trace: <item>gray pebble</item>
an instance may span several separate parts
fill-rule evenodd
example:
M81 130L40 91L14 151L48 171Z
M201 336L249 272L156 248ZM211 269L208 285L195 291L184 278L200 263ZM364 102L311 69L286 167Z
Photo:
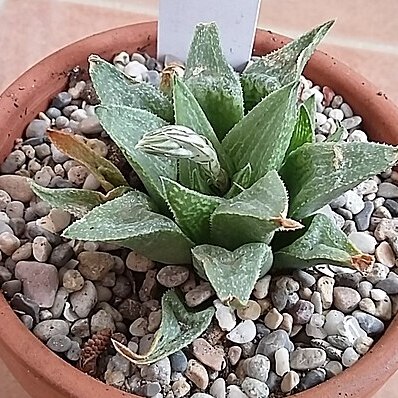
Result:
M320 369L315 369L310 371L301 379L300 384L300 388L304 389L305 390L314 387L319 384L325 381L326 375L326 371L322 368Z
M355 215L362 211L363 210L365 205L362 199L356 192L352 191L347 191L345 195L346 197L346 201L345 208Z
M36 323L39 321L39 309L40 309L38 304L29 298L25 296L20 293L15 293L10 302L11 307L15 310L19 311L31 316Z
M74 254L73 248L67 243L62 243L54 248L51 253L49 260L49 262L53 264L57 267L59 268L65 265L69 260L73 258Z
M186 370L188 362L187 358L183 352L182 351L178 351L175 353L170 355L169 357L171 365L172 371L174 372L178 372L182 373Z
M50 309L51 312L54 318L58 318L61 317L63 311L67 300L69 295L67 291L62 287L60 287L57 292L55 298L53 305Z
M46 112L45 112L47 116L51 119L55 119L60 116L61 116L61 111L57 108L53 107L49 107L51 108L48 108Z
M24 152L21 150L13 150L8 156L5 160L0 166L0 172L4 174L12 174L17 170L24 164L26 160L26 156Z
M79 123L78 128L80 132L86 135L93 135L101 133L103 131L102 126L101 126L97 116L89 116L80 122Z
M348 237L355 246L360 250L365 253L370 254L374 254L377 243L376 239L371 235L365 232L352 232Z
M71 361L75 362L79 360L80 359L81 349L79 343L75 341L71 341L71 345L69 349L66 354L66 357Z
M22 286L21 281L17 280L12 280L4 282L1 286L1 288L2 292L7 299L11 299L15 294L21 292L22 288Z
M243 392L250 398L267 398L269 395L269 389L266 383L260 381L252 378L246 377L242 383L241 387Z
M33 330L33 332L37 337L43 341L48 341L52 337L56 335L62 335L66 336L69 332L69 326L67 322L63 320L52 319L50 320L46 320L39 323L36 326Z
M287 393L294 389L299 383L300 379L299 375L294 371L289 371L283 378L281 384L281 390L283 393Z
M397 217L398 215L398 204L396 200L388 199L384 202L384 205L389 211L393 217Z
M257 354L251 358L245 360L244 364L246 372L246 375L250 377L258 380L264 382L267 380L271 365L269 359L265 355Z
M69 105L71 105L70 104L72 100L72 96L70 93L66 92L59 92L54 98L52 102L51 106L56 108L61 109Z
M234 385L229 385L227 388L227 398L248 398L248 397L238 386ZM208 398L207 396L206 398Z
M361 299L360 294L355 290L351 288L347 287L334 287L334 304L336 308L344 313L351 313L358 305Z
M224 379L222 378L217 378L212 384L210 387L209 391L211 395L215 398L225 398L226 396L226 383Z
M34 322L33 318L29 315L22 315L20 318L23 323L27 329L32 330L33 326L34 326Z
M83 319L80 319L74 322L72 326L71 327L71 333L75 336L82 338L86 338L90 336L91 335L90 331L89 322L87 318Z
M372 315L371 315L358 310L353 312L353 315L357 320L360 326L367 334L372 335L376 335L382 333L384 330L384 323L380 320Z
M342 358L342 363L346 368L350 367L359 360L360 356L354 349L353 347L348 347L344 352Z
M80 291L72 293L70 296L70 301L74 312L81 318L87 317L90 312L94 307L97 302L97 293L94 284L90 281L86 281L83 288Z
M272 332L268 335L262 338L259 343L256 350L256 354L261 354L266 356L269 358L273 358L276 351L283 347L287 348L289 352L294 349L294 345L290 340L289 336L286 331L282 330L277 330Z
M160 284L168 288L176 287L182 285L187 280L189 276L189 272L190 272L188 268L183 266L169 265L171 266L165 266L161 268L157 275L157 279Z
M387 279L381 280L376 284L376 288L383 290L388 294L398 294L398 275L394 272L389 272Z
M60 115L62 116L57 117L55 121L55 125L57 129L63 129L69 126L69 120L66 116Z
M65 335L59 334L51 337L50 338L47 342L47 347L51 349L53 351L59 353L63 353L67 351L71 348L72 343L71 340Z
M316 281L315 277L310 274L309 273L302 270L295 271L294 276L294 278L304 287L309 287L313 286L316 282Z
M47 129L49 126L48 122L44 120L38 119L34 119L28 126L25 133L27 138L40 138L45 136Z
M170 362L168 358L164 358L148 366L143 366L141 369L141 377L148 381L154 382L158 382L162 385L166 385L170 384L171 372L171 367Z
M374 206L373 202L369 201L366 201L363 210L359 212L359 213L355 215L354 220L358 231L364 231L368 230L370 223L371 217L374 210Z
M362 120L363 119L359 116L352 116L352 117L345 119L340 124L348 130L352 129L359 126L361 124Z
M398 188L396 185L389 182L384 182L379 185L377 195L378 196L384 197L386 199L394 199L398 198Z
M299 300L289 311L292 316L295 323L299 325L302 325L308 323L312 316L314 312L314 304L313 304L309 301L303 300Z
M319 348L303 348L301 349L297 349L290 354L290 364L292 369L297 370L309 370L317 368L323 366L326 360L326 354L324 350Z

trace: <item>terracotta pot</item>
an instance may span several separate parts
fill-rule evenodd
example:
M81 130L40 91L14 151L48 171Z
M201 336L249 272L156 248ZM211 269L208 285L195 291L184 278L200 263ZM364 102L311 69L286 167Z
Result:
M156 47L156 22L128 26L112 30L84 39L57 52L40 62L24 74L4 92L0 98L0 133L3 137L0 142L0 162L4 159L11 150L15 139L20 137L30 120L47 107L52 96L63 89L67 81L67 72L77 65L86 66L87 56L91 53L96 53L108 59L122 50L135 51L146 51L154 56ZM103 384L77 370L62 360L43 345L18 319L0 294L0 355L16 378L33 398L91 398L95 397L108 398L132 397L130 395ZM364 127L373 140L398 144L398 110L386 96L363 78L326 54L317 51L305 71L306 76L321 85L327 85L343 96L356 112L364 118ZM395 318L384 335L371 351L355 365L338 376L310 390L294 396L298 398L320 397L327 398L350 397L364 398L372 396L398 368L398 319ZM255 54L263 54L275 49L288 41L287 38L264 31L258 30L255 45Z

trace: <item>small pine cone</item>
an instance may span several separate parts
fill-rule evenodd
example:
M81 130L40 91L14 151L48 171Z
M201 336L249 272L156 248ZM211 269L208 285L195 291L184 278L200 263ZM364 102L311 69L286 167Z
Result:
M78 367L81 371L90 375L95 375L97 367L97 360L100 355L105 352L110 345L112 333L111 329L105 329L98 332L91 337L84 345L83 349L82 349Z

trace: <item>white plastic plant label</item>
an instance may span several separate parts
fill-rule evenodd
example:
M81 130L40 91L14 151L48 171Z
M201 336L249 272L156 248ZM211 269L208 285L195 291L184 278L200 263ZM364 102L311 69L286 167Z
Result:
M225 54L230 64L237 69L241 67L250 59L261 0L160 0L159 9L158 44L158 55L161 59L166 53L185 61L193 35L194 27L201 22L216 22L220 30L223 48Z

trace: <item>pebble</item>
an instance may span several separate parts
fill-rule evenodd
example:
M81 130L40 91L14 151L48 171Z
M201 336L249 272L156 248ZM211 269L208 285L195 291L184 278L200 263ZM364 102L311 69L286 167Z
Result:
M98 134L102 132L103 130L101 125L96 115L92 115L80 121L78 125L78 131L79 131L84 134L89 136Z
M316 280L314 276L307 272L302 270L297 270L296 272L295 270L294 276L300 283L302 287L307 287L309 288L313 286L316 282Z
M91 335L90 330L89 321L86 317L85 319L80 319L74 322L72 326L71 327L71 332L73 335L83 339L88 337Z
M248 398L248 397L238 386L234 385L229 385L227 388L227 398Z
M236 318L234 309L229 306L224 305L218 300L217 300L213 303L216 308L216 311L215 316L221 329L224 331L230 331L235 328L236 324Z
M386 199L394 199L398 198L398 188L396 185L389 182L384 182L379 185L377 195L378 196L384 197Z
M49 262L53 264L57 267L59 268L63 266L70 260L73 258L74 254L73 248L67 243L63 243L53 248L49 260Z
M377 245L377 242L375 238L371 235L365 232L352 232L348 237L351 242L360 250L364 253L371 254L373 254Z
M209 377L205 367L197 361L193 359L192 359L188 361L188 365L186 370L185 372L185 376L195 384L198 388L202 390L206 389L209 383Z
M366 276L367 281L375 285L379 288L381 288L380 287L376 285L380 282L385 280L389 276L390 271L388 267L380 263L375 263L373 267L369 273ZM392 282L388 282L386 284L388 285ZM382 288L384 290L388 293L389 292ZM392 273L391 276L393 275ZM397 292L398 294L398 289ZM398 279L397 282L398 283ZM397 285L398 288L398 284Z
M21 292L22 288L22 283L18 280L12 280L8 281L2 282L1 289L4 295L7 299L11 299L15 294Z
M148 333L148 323L147 319L141 317L141 318L136 319L131 325L130 324L129 331L132 336L142 337Z
M286 373L282 380L281 385L281 390L283 393L287 393L291 391L299 384L300 380L300 378L298 374L294 371L288 371L290 372Z
M27 138L35 138L44 137L49 126L48 122L44 120L38 119L33 119L35 120L31 121L26 129L25 134Z
M264 382L267 380L271 365L269 359L265 356L260 354L256 354L256 355L250 358L245 360L244 364L245 370L246 375L250 377L258 380Z
M186 396L190 391L191 387L184 377L181 377L176 381L172 384L171 388L173 392L175 398L180 398ZM206 395L208 394L204 394L202 395Z
M55 319L45 320L37 324L33 330L33 334L41 340L47 342L50 338L54 336L59 335L67 336L69 332L69 326L67 322L63 320Z
M345 195L346 199L345 208L350 211L353 215L355 215L359 213L363 210L365 205L361 197L355 192L351 190L347 191Z
M37 323L39 320L39 311L40 309L38 304L32 300L18 292L13 295L13 296L10 302L11 307L15 310L20 311L32 317L33 321Z
M49 264L32 261L21 261L16 264L15 273L16 278L22 281L24 295L37 303L41 308L49 308L53 305L58 287L58 274L57 270L53 265Z
M128 255L126 259L126 264L127 268L133 271L138 272L146 272L151 269L155 268L155 263L151 260L147 258L139 253L134 251L131 251Z
M344 119L341 123L341 126L345 127L348 130L352 129L359 126L361 124L362 120L363 119L359 116L352 116L352 117Z
M83 277L79 271L71 269L71 270L66 271L63 277L63 285L67 292L72 293L81 290L83 287L85 282Z
M171 367L170 362L168 358L164 358L148 366L143 366L141 369L141 376L148 381L154 382L158 382L162 385L166 385L170 384L171 374Z
M355 317L350 315L345 317L344 320L337 325L337 333L344 337L346 337L351 344L353 344L356 340L358 338L362 336L366 336L366 331L360 326L362 326Z
M382 333L384 330L384 323L373 315L360 311L353 311L353 315L358 322L360 326L367 334L372 335L376 335Z
M367 336L361 336L355 341L354 346L355 351L359 354L362 355L366 354L370 349L372 346L374 342L374 341L371 337Z
M157 275L157 279L160 284L168 288L172 288L177 287L181 285L188 280L189 275L190 271L187 267L174 265L165 266L161 268ZM126 262L127 267L129 267Z
M241 387L243 392L250 398L267 398L269 395L269 389L266 383L252 378L246 377L243 381Z
M149 270L146 274L146 275L140 290L139 291L139 297L142 302L145 302L150 300L154 298L156 294L158 286L157 284L156 277L156 271L154 270ZM117 277L117 283L122 280L122 276ZM116 294L115 292L115 288L113 288L114 293ZM125 281L128 282L128 280ZM130 289L131 291L131 286ZM127 291L126 294L127 296Z
M226 338L234 343L241 344L249 342L253 340L256 336L256 328L254 322L250 320L245 320L240 323L232 330L227 334Z
M81 252L78 256L79 264L78 268L79 272L83 275L83 277L89 280L94 281L102 280L105 276L113 267L114 263L114 259L112 255L108 253L102 252L93 252L87 251L85 252Z
M387 199L383 204L388 210L393 217L397 217L398 215L398 204L396 200ZM380 198L383 199L385 198Z
M300 383L300 387L304 389L309 389L325 381L326 376L326 372L324 368L320 368L322 369L315 369L308 372L302 379Z
M185 300L189 308L190 307L195 307L201 304L207 300L214 295L214 292L209 283L204 283L200 285L187 292L185 296Z
M319 348L304 348L298 349L290 353L290 365L292 369L297 370L309 370L314 369L321 366L325 363L326 359L326 354L324 350Z
M224 356L224 352L222 348L214 347L208 342L204 338L199 338L194 340L192 344L192 352L195 358L199 360L203 364L212 369L216 371L221 371L226 365Z
M181 351L177 351L169 356L170 361L172 370L174 372L178 372L183 373L187 369L188 361L186 355Z
M66 92L60 92L53 98L51 106L56 108L61 109L69 105L71 105L70 104L72 100L72 96L70 93Z
M268 335L262 338L259 343L256 350L256 354L261 354L266 356L269 358L273 358L276 351L283 347L287 348L290 353L294 348L293 344L290 340L289 336L286 331L282 330L277 330L272 332Z
M394 272L390 272L385 280L381 280L376 284L376 288L383 290L388 294L392 295L397 294L398 294L398 275Z
M361 299L360 294L355 290L351 288L347 287L334 287L334 304L336 308L344 313L351 313L358 305Z
M133 60L126 65L124 69L124 73L140 81L142 80L142 74L147 72L148 71L146 67L141 63L135 60Z
M67 227L70 223L71 219L71 215L67 212L60 209L51 209L50 213L44 217L37 221L38 225L51 232L56 233L60 232Z
M75 362L79 360L81 355L81 349L79 343L75 341L71 341L71 346L68 351L67 350L66 356L69 360Z
M225 398L226 396L226 383L224 379L222 378L217 378L212 384L210 387L209 391L211 395L215 398Z
M350 367L359 360L360 356L354 349L353 347L348 347L344 352L342 356L342 362L343 366L348 367L346 368Z
M115 324L113 319L112 316L105 311L104 310L100 310L94 314L91 318L91 333L96 333L100 331L106 329L110 329L113 333L116 329Z
M392 240L397 237L398 227L398 219L381 219L379 223L377 225L374 231L374 237L379 241L387 240L388 239ZM0 184L0 190L1 188L1 182Z
M24 152L21 150L14 150L14 151L10 153L3 163L0 166L0 172L4 174L11 174L13 173L20 168L24 164L26 160L26 156Z
M333 289L335 282L333 278L327 276L323 276L318 279L317 285L317 289L321 296L322 305L324 309L328 309L332 306L333 302Z
M260 317L261 313L261 307L257 302L253 300L249 300L246 306L238 308L237 311L237 315L240 319L245 320L256 320Z
M30 186L28 179L25 177L17 175L0 175L0 189L8 193L12 200L19 201L26 203L30 201L33 197L33 193Z
M282 377L288 372L290 371L289 355L289 351L284 347L278 349L275 354L275 370L277 374L278 375Z
M47 342L47 347L51 349L52 351L60 353L63 353L67 351L71 348L72 342L66 335L59 334L51 337L50 338Z
M5 254L9 256L10 256L19 248L21 243L19 239L11 233L9 232L4 232L0 234L0 250Z
M272 308L267 314L264 319L264 325L270 329L275 330L280 326L283 320L283 317L276 308Z
M366 201L363 210L356 214L354 218L356 226L358 231L365 231L369 228L370 224L371 217L374 210L374 206L373 202L370 201Z
M238 362L241 357L242 353L242 348L239 346L233 346L228 349L228 359L232 366L235 366Z
M46 262L51 254L52 248L51 244L48 241L44 236L36 236L38 237L34 238L32 248L33 256L37 261L42 262Z
M97 302L97 292L94 285L91 281L86 281L82 289L78 291L71 294L70 297L70 302L72 306L73 311L81 318L86 318L94 307Z
M291 309L290 311L289 311L293 318L295 324L302 325L308 323L312 316L314 312L314 306L311 302L304 300L299 300Z
M335 376L339 374L343 371L343 367L340 362L336 361L329 361L325 366L326 374L328 378L334 377Z

